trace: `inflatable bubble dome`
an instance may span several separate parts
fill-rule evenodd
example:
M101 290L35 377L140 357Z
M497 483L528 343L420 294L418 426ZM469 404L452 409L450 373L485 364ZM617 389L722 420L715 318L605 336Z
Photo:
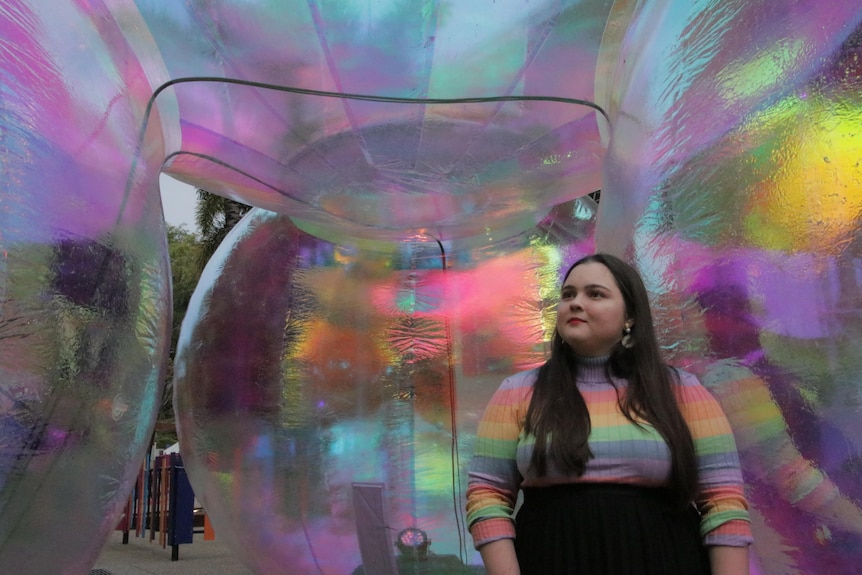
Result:
M212 518L217 535L257 574L483 573L463 518L466 471L483 406L504 377L544 361L561 270L579 256L601 249L636 264L647 282L666 358L696 374L725 407L739 447L754 531L752 574L857 574L862 554L860 395L862 154L862 4L805 0L677 0L251 1L163 2L152 0L53 3L5 0L0 5L0 478L0 573L87 574L118 518L150 442L165 380L171 328L170 264L158 181L161 174L255 207L228 236L205 269L184 321L175 359L174 399L181 449L195 493Z

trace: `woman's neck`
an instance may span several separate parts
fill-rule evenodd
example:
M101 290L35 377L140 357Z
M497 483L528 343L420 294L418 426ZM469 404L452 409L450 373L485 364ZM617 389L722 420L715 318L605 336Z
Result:
M578 372L577 381L587 383L607 383L608 379L607 374L607 363L610 356L588 357L575 356Z

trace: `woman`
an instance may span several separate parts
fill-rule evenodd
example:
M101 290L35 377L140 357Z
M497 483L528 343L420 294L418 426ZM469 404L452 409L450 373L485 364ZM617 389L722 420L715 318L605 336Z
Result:
M488 575L699 575L747 575L751 529L733 434L719 405L691 374L668 367L661 359L644 283L633 268L612 255L596 254L579 260L568 270L561 291L550 359L540 368L506 378L491 400L480 423L467 494L467 518L476 548L480 550ZM513 516L519 491L524 495L515 522Z

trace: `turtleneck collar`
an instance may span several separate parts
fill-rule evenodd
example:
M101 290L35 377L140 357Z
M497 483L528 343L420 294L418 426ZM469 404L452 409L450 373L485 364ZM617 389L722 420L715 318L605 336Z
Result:
M588 357L575 356L575 360L578 367L578 382L587 383L608 383L608 377L606 371L606 367L610 356Z

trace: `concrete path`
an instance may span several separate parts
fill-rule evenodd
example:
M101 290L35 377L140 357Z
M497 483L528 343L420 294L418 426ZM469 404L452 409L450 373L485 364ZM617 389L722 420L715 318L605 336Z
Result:
M233 556L230 550L217 538L213 541L205 541L202 534L195 534L193 543L179 546L178 561L171 561L172 547L162 548L158 541L158 533L155 541L150 542L148 538L137 538L131 532L128 544L122 544L122 533L114 532L110 537L91 571L91 575L256 575Z

